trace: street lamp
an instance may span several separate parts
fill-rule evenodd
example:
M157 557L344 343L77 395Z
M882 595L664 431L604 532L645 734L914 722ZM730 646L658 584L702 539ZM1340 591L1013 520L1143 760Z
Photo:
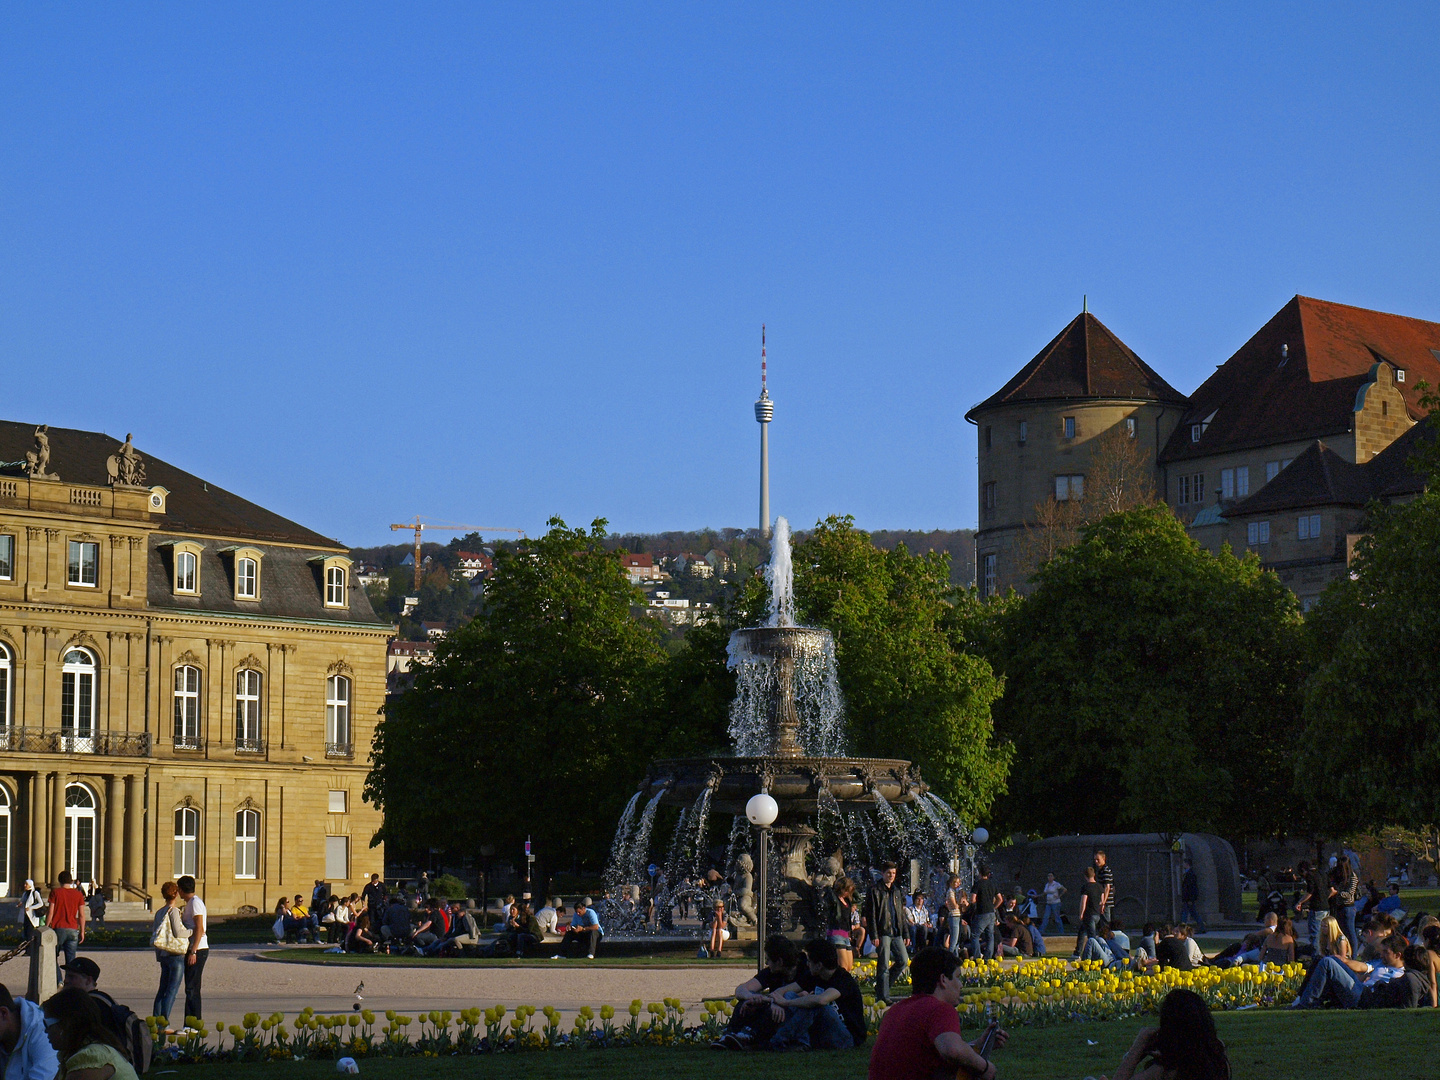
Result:
M746 805L746 817L757 828L759 835L759 890L757 914L757 950L758 970L763 971L766 965L765 955L767 878L768 868L768 840L769 830L778 816L779 805L769 794L762 792L750 798Z
M978 845L983 845L989 840L989 831L982 827L976 827L972 833L972 840Z

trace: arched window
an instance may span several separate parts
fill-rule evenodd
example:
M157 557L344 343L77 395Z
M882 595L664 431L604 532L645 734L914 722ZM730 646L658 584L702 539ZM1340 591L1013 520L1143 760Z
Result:
M10 794L4 785L0 785L0 896L9 896L10 867L9 856L10 852L12 807Z
M262 676L258 671L243 669L236 672L235 723L235 737L236 749L240 751L258 752L264 749L261 740L261 698Z
M327 606L345 606L346 570L339 566L330 566L325 569L325 602Z
M65 794L65 856L66 866L77 883L87 883L96 881L95 865L96 801L94 793L83 783L73 783L67 786Z
M258 564L255 558L241 557L236 561L236 598L254 599L258 597Z
M0 727L7 728L11 722L11 680L12 664L10 652L4 645L0 645Z
M173 713L174 721L174 744L177 749L200 749L199 716L199 704L200 672L198 668L186 664L174 669Z
M326 756L351 756L350 710L350 697L351 683L349 678L341 675L334 675L327 678L326 723Z
M94 753L96 685L96 664L93 656L86 649L71 649L64 655L62 671L61 720L62 748L64 752Z
M242 809L236 813L235 824L235 877L252 879L258 877L258 858L260 815L258 811L251 809Z
M174 813L174 876L196 875L198 863L198 845L199 813L194 807L183 806L176 809Z
M192 593L196 592L197 560L195 553L188 551L179 551L175 557L175 591L179 592Z

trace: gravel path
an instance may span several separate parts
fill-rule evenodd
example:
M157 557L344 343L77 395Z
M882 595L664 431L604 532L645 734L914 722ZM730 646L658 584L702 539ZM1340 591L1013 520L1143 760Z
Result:
M405 1013L506 1004L555 1005L569 1020L582 1005L613 1005L622 1016L636 997L648 1002L675 996L691 1008L707 997L727 995L749 975L740 967L649 969L590 967L582 960L555 961L552 968L410 968L322 966L257 960L254 946L218 946L211 949L204 975L203 1000L207 1018L237 1024L246 1012L298 1014L306 1005L328 1014L350 1012L356 985L364 980L364 1005L379 1012L390 1008ZM153 950L98 950L88 954L102 969L99 987L143 1017L150 1015L159 974ZM6 965L5 980L13 993L24 994L24 959ZM183 1009L183 990L171 1018L177 1024Z

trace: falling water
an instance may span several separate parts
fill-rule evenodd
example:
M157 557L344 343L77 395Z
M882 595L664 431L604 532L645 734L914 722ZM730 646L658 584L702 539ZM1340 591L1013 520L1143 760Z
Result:
M882 845L882 853L887 857L898 862L908 859L911 855L911 846L894 810L877 787L873 792L877 813L877 823Z
M790 530L788 520L781 515L776 520L772 538L771 557L766 567L765 576L770 589L769 616L767 625L773 627L789 627L796 626Z

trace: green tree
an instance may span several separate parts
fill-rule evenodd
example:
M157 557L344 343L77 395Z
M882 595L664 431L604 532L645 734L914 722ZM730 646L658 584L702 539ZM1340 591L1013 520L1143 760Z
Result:
M654 620L631 617L638 593L628 583L617 552L604 550L605 521L596 521L588 533L552 518L548 534L513 549L499 549L481 614L438 646L435 663L420 668L412 689L389 706L376 731L365 795L386 814L379 838L405 852L431 847L475 853L483 842L515 853L528 834L552 866L576 862L598 867L608 848L620 810L651 758L684 741L687 732L665 722L661 711L664 653Z
M1017 747L1008 796L1000 808L1005 827L1047 833L1208 830L1228 835L1261 834L1285 828L1293 805L1286 734L1298 717L1302 669L1300 616L1294 596L1252 556L1212 555L1199 547L1166 506L1149 506L1110 515L1082 528L1081 539L1038 568L1030 596L1007 601L996 618L970 630L1006 678L1005 694L995 708L997 730Z
M1440 820L1440 670L1434 660L1435 643L1440 639L1440 477L1432 441L1423 446L1416 464L1428 469L1429 488L1411 503L1369 507L1370 534L1357 545L1349 577L1332 584L1306 618L1314 671L1305 690L1304 727L1295 761L1299 784L1318 823L1337 834L1395 824L1411 830L1432 830Z
M852 748L857 754L914 760L933 789L971 822L983 817L1004 787L1012 748L995 740L989 709L1003 687L985 660L960 649L947 627L950 611L949 557L942 554L911 555L902 543L889 552L876 547L868 534L855 528L851 517L828 517L794 549L797 606L803 621L833 632Z

